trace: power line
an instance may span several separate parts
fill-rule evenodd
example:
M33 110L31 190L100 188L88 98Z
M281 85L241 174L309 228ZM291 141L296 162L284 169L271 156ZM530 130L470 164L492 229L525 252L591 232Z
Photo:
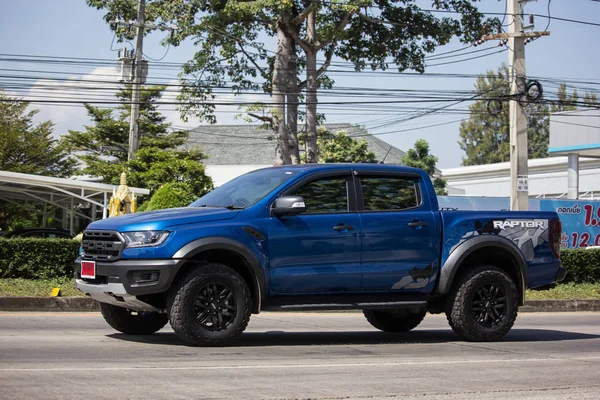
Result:
M478 59L505 52L508 49L501 49L501 50L491 53L477 56L459 60L451 61L435 64L429 64L425 66L429 67L433 67L446 65L458 63L471 60Z

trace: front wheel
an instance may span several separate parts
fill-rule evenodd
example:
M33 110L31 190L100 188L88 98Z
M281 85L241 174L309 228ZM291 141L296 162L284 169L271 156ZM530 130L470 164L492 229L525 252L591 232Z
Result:
M116 330L126 334L139 335L148 335L157 332L165 326L168 321L167 315L154 312L136 312L128 309L105 303L100 303L101 314L109 325Z
M469 341L485 342L499 340L509 332L517 317L519 297L514 281L503 271L493 266L482 266L469 271L457 284L448 298L446 310L447 319L452 329L460 336Z
M425 317L426 313L425 311L415 312L408 310L380 311L379 310L363 310L363 313L370 324L376 328L385 332L407 332L413 329L419 325Z
M181 339L190 344L197 345L220 345L225 344L241 334L246 328L250 318L252 301L247 284L236 271L224 265L215 263L206 263L200 265L183 278L170 294L168 302L169 318L172 328Z

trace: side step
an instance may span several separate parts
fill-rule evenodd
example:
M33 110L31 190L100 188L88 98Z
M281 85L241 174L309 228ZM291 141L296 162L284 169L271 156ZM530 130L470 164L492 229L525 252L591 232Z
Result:
M427 301L390 301L386 302L367 302L345 303L330 303L308 304L265 304L262 308L263 311L300 311L323 310L343 310L384 309L410 309L425 310L427 307Z

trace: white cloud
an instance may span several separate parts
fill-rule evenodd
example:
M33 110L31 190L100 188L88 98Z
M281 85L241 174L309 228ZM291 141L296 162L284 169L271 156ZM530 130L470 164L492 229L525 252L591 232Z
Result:
M42 79L35 82L25 96L18 96L14 93L7 91L7 95L21 97L26 100L34 101L31 108L40 110L35 119L35 123L50 120L55 124L54 134L58 136L66 133L70 130L80 130L91 123L86 110L81 103L99 101L109 102L116 99L115 95L122 85L118 83L118 76L116 67L99 67L86 75L72 76L64 80ZM183 128L190 129L202 124L198 118L189 118L187 122L182 120L177 105L178 86L179 80L172 80L163 94L162 100L171 104L159 106L159 110L173 126ZM216 110L217 124L245 124L243 120L235 119L235 115L242 112L237 105L219 105ZM219 94L215 101L222 103L231 103L268 101L269 97L262 95L245 95L235 96L231 93ZM118 104L96 104L97 106L116 108ZM66 103L52 103L63 99ZM37 103L46 100L50 103Z
M57 136L65 133L69 130L75 130L82 129L84 124L91 122L82 104L72 103L55 103L61 100L74 102L91 101L95 99L109 100L113 97L118 87L116 83L117 75L115 67L102 67L94 69L91 73L78 76L71 76L65 80L41 79L36 81L25 96L17 96L33 102L30 108L40 110L33 121L38 122L50 120L55 124L54 133ZM10 95L16 96L14 93L6 93ZM45 101L48 103L38 103Z

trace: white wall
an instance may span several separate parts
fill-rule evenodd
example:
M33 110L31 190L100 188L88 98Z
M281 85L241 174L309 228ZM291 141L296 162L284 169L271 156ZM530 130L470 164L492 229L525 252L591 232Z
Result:
M466 196L506 197L510 195L510 163L499 163L486 165L463 167L442 170L442 175L451 187L464 190ZM552 157L544 159L529 160L529 193L531 197L557 197L567 193L567 157ZM580 197L589 198L600 198L600 159L590 158L580 158Z

